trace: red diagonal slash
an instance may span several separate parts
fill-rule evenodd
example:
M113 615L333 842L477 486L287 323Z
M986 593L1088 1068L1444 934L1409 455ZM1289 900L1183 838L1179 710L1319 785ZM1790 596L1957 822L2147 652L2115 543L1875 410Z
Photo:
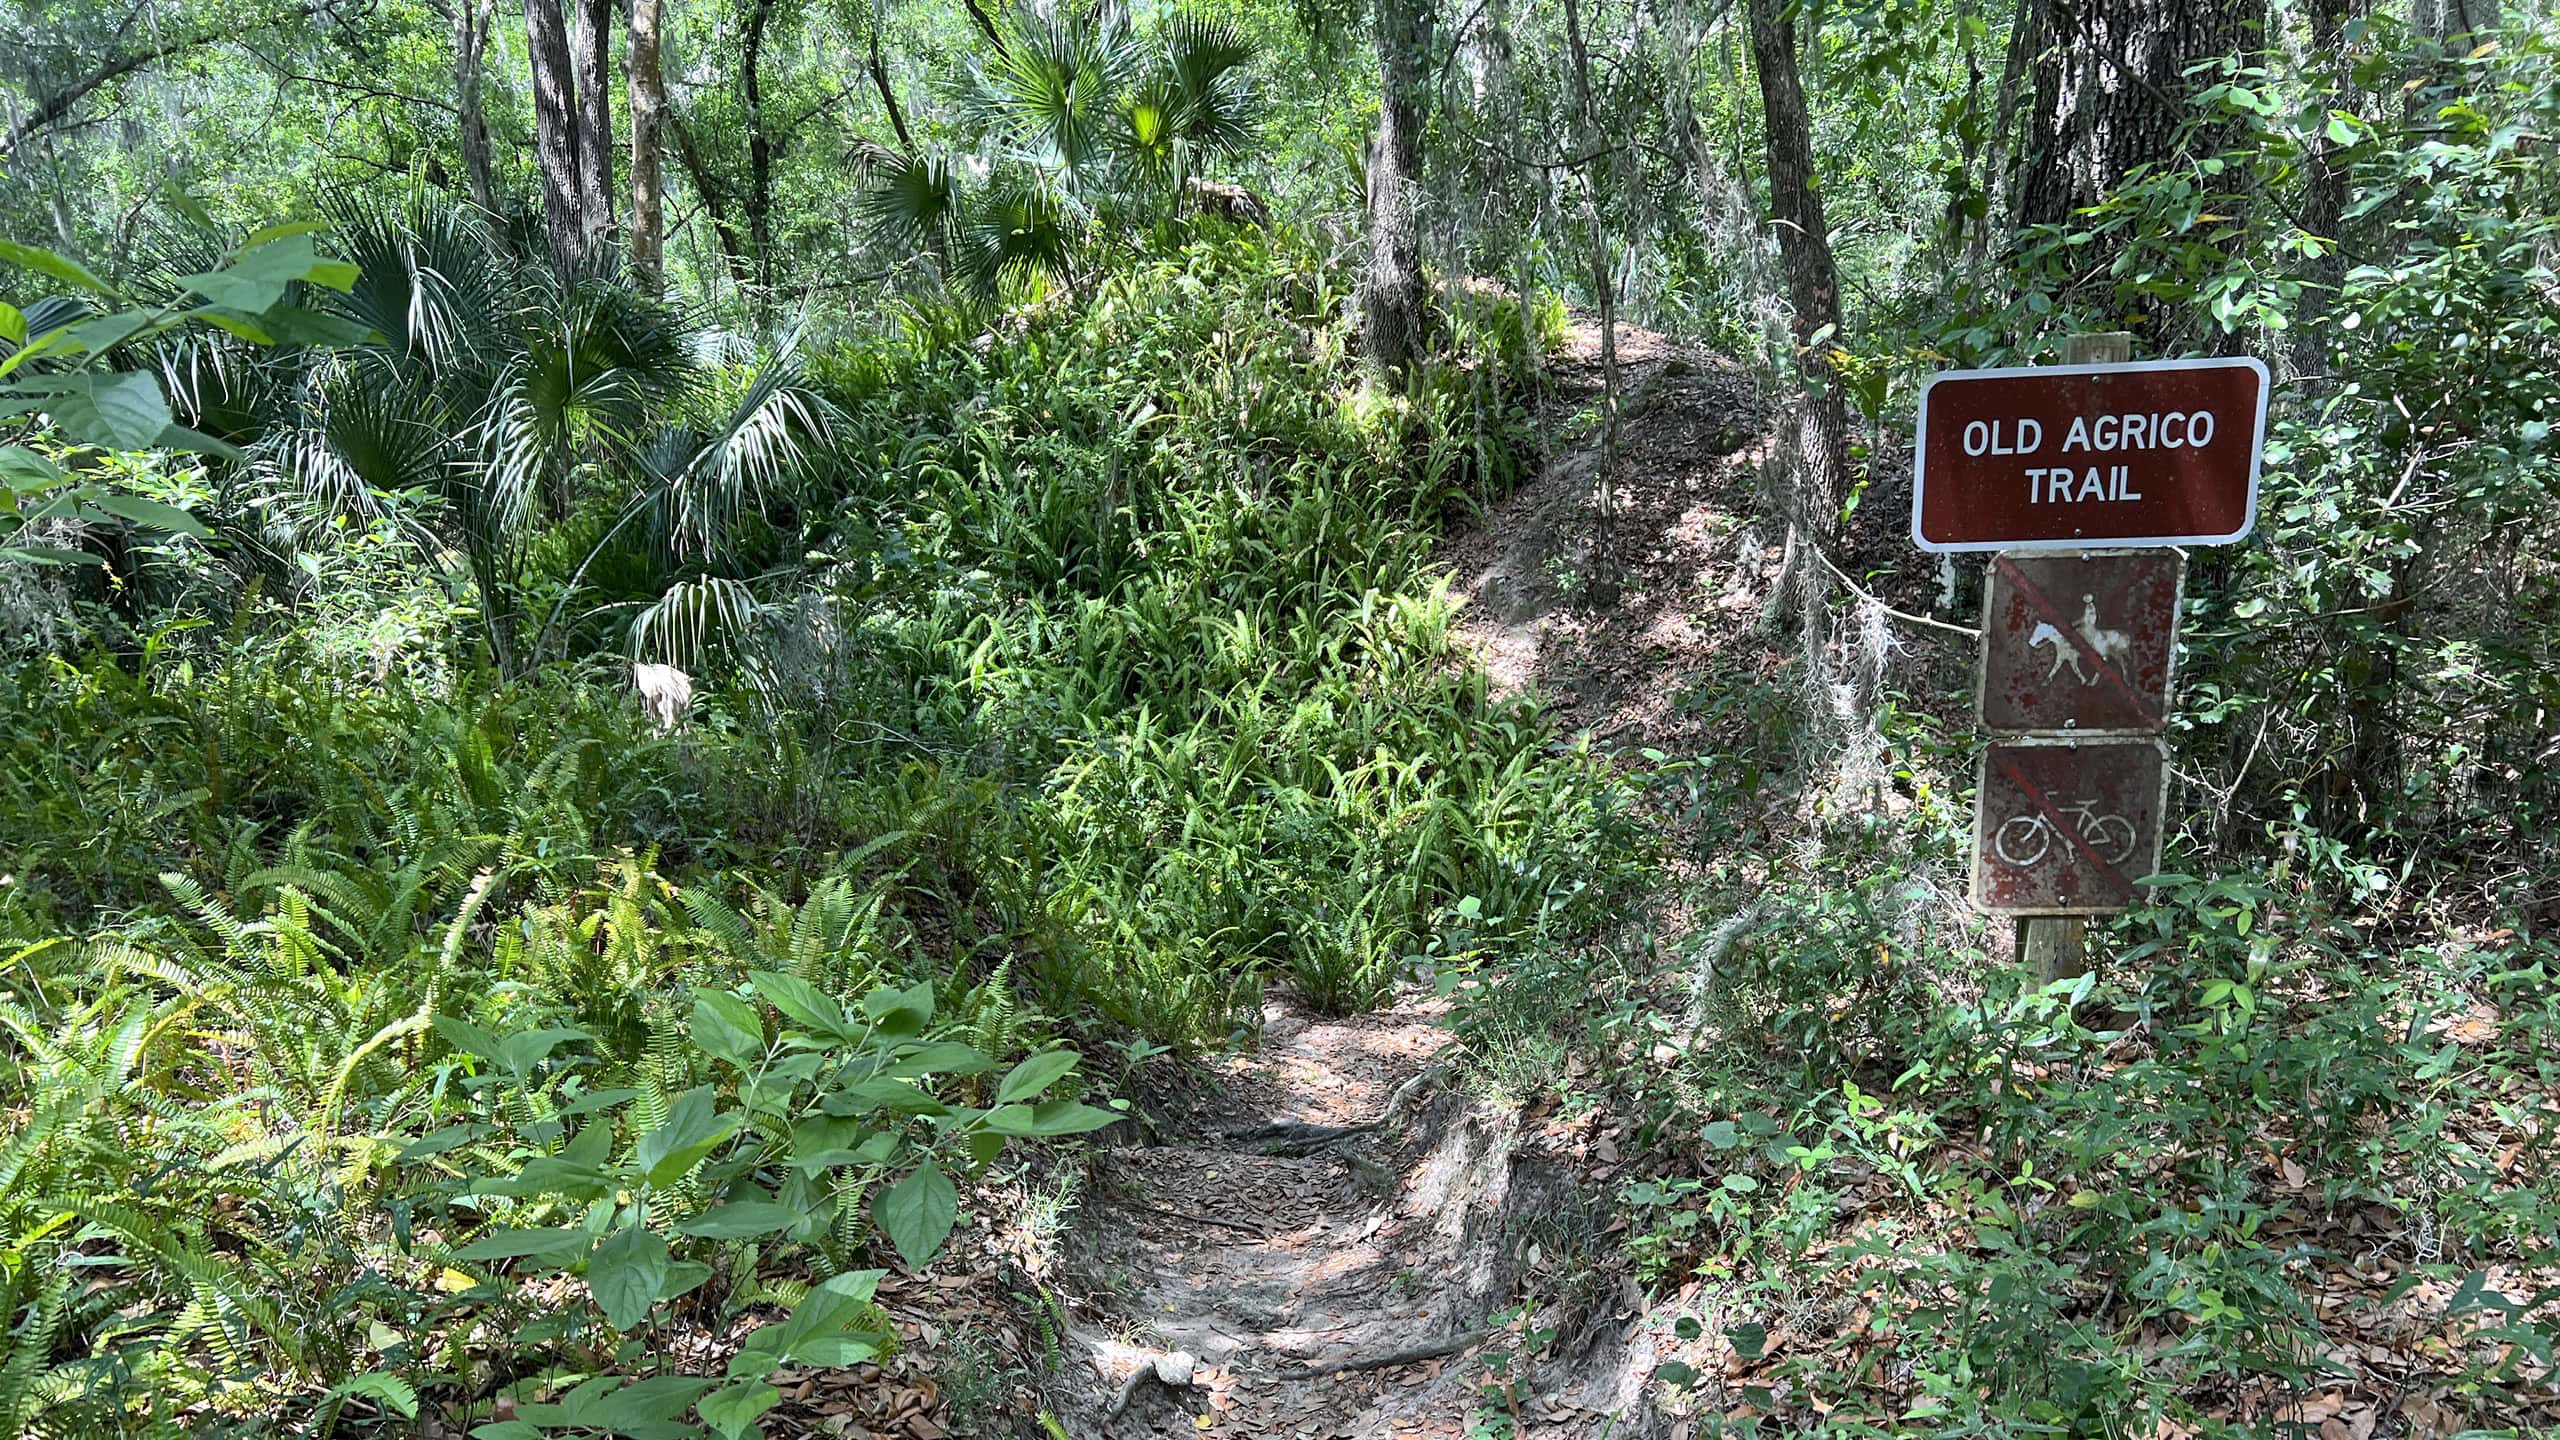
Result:
M2017 590L2023 599L2108 681L2122 691L2146 724L2158 725L2162 718L2146 695L2113 667L2077 630L2074 624L2005 554L1994 561L1996 568Z
M2129 899L2134 895L2134 886L2113 864L2097 853L2087 840L2034 783L2002 752L1996 749L1991 752L1991 757L2005 775L2070 843L2090 865L2094 866Z

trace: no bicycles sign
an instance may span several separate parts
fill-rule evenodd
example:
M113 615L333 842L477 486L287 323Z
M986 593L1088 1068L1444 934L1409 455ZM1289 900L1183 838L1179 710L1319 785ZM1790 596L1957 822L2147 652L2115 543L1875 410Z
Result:
M2134 881L2158 871L2166 804L2165 749L2157 739L2097 740L2032 737L1987 746L1979 776L1972 900L1983 911L2016 915L2090 915L2122 910L2138 899Z
M1986 575L1977 718L1991 736L1979 769L1971 894L1976 909L1995 914L2065 917L2114 913L2137 901L2136 881L2158 870L2167 813L2165 727L2171 707L2186 546L2236 543L2253 528L2269 381L2264 364L2250 358L2123 362L2129 336L2077 337L2078 358L2110 362L1942 373L1922 389L1916 450L1912 538L1926 552L1996 551Z

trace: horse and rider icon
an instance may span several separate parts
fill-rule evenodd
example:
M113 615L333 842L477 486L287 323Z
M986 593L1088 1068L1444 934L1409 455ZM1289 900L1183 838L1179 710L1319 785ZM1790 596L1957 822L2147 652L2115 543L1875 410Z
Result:
M2132 662L2133 640L2125 631L2101 627L2094 595L2084 594L2081 616L2075 630L2086 651L2050 621L2039 621L2027 638L2029 651L2049 644L2054 652L2044 678L2051 681L2067 663L2084 687L2094 687L2102 676L2085 662L2089 653L2120 672Z

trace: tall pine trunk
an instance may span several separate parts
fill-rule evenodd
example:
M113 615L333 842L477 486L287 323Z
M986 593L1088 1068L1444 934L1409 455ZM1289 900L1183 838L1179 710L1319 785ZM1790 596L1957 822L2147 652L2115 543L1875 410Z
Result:
M634 275L642 289L654 295L664 288L664 220L660 131L665 103L660 54L661 0L632 0L627 61L629 92L631 156L630 171L631 207L630 252Z
M487 218L496 218L491 144L483 102L484 58L494 14L490 0L454 0L452 11L455 48L455 92L459 144L468 192L474 205Z
M1419 144L1424 121L1424 74L1432 27L1431 0L1375 0L1376 41L1380 63L1381 113L1369 156L1367 193L1369 254L1363 291L1365 348L1372 361L1389 370L1403 370L1421 348L1426 303L1417 230Z
M570 51L560 0L524 0L528 54L533 82L537 160L541 174L546 241L555 270L565 278L576 270L584 252L578 165L578 119L575 112Z
M1846 407L1840 377L1829 355L1841 342L1838 279L1821 198L1815 182L1808 112L1798 69L1794 27L1785 15L1786 0L1748 0L1751 41L1763 99L1771 209L1786 279L1803 401L1791 426L1797 478L1787 498L1793 520L1811 540L1827 537L1836 527L1848 469Z
M613 146L609 64L612 0L578 0L572 52L578 111L577 142L578 192L583 255L595 256L608 247L615 227Z

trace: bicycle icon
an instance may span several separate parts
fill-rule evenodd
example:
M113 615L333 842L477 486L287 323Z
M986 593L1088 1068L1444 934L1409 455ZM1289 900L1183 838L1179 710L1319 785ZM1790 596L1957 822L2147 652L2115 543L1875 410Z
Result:
M2139 839L2133 823L2123 815L2098 813L2094 799L2057 803L2055 808L2063 815L2070 817L2081 841L2110 865L2121 865L2133 856ZM1994 850L2000 859L2014 868L2029 869L2042 862L2058 844L2068 848L2068 841L2051 817L2039 811L2007 819L1994 834Z

